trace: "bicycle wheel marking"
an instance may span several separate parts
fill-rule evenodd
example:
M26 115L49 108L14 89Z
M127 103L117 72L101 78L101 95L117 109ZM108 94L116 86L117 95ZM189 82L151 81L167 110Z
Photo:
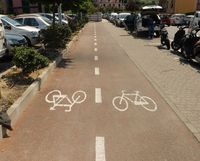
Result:
M71 98L68 97L68 95L64 95L60 92L62 91L56 90L52 90L54 91L50 91L45 97L45 101L48 103L52 104L52 107L51 105L50 110L56 110L56 107L65 107L65 112L70 112L72 108L75 104L79 104L83 103L86 99L87 95L86 96L86 92L79 90L81 91L78 91L74 92Z
M127 110L129 106L130 103L132 103L136 106L140 106L144 108L146 110L150 112L155 112L157 109L157 105L155 101L149 97L140 95L140 92L138 91L136 91L132 93L125 93L125 90L122 90L122 94L121 96L117 96L113 98L112 103L115 109L121 112L123 112ZM132 99L130 99L134 96L136 98Z

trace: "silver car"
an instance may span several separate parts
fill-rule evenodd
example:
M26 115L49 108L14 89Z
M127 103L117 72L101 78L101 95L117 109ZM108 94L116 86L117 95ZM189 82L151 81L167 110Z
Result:
M25 25L35 27L39 29L46 29L50 26L51 22L50 20L45 17L37 15L31 15L28 14L24 15L19 15L14 19L23 25Z
M28 46L27 40L22 36L18 34L6 32L5 35L6 43L7 53L10 55L12 55L12 52L11 52L13 48L13 47L20 46Z

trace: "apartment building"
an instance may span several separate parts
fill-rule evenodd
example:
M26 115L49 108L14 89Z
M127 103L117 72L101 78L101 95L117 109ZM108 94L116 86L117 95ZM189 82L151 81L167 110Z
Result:
M0 10L2 10L4 14L8 14L13 13L18 14L23 13L38 12L39 10L39 6L36 4L32 4L28 1L30 0L0 0L2 5L2 9Z
M106 7L121 8L121 9L125 8L125 4L127 3L127 0L94 0L94 3L99 7Z
M200 3L200 0L160 0L159 3L165 10L168 13L186 13L193 12L197 9L198 3L199 1Z

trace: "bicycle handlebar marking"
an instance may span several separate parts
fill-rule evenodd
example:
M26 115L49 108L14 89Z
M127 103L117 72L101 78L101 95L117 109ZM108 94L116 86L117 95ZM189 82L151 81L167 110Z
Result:
M86 96L86 92L82 91L78 91L74 92L71 98L71 101L67 95L65 95L61 94L61 91L57 90L52 90L54 91L50 91L45 97L45 101L48 103L53 104L50 108L50 110L57 110L54 108L59 107L68 107L68 109L65 109L65 112L70 112L74 104L78 104L82 103L86 100L87 94ZM64 103L64 101L66 101L69 103Z
M130 102L137 106L139 105L141 106L148 111L153 112L155 112L157 109L157 105L155 101L149 97L145 96L141 96L139 93L139 91L135 91L134 93L125 93L125 90L123 90L121 91L122 95L121 96L117 96L113 98L112 103L115 109L121 112L123 112L127 110L128 108L128 104L129 106L128 102ZM128 97L131 96L135 96L134 100L132 100L132 99Z

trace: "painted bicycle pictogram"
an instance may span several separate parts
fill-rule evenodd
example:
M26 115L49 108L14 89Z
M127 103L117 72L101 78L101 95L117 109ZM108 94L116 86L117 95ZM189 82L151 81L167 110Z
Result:
M145 109L151 112L153 112L157 110L157 105L154 100L149 97L145 96L141 96L139 93L139 91L135 91L134 93L125 93L125 90L122 90L122 94L123 95L114 97L112 102L115 109L116 109L121 112L126 111L128 108L128 104L129 106L128 102L130 102L134 104L135 105L140 105ZM130 97L132 96L135 97L133 101Z
M65 112L70 112L72 108L75 104L79 104L84 102L86 99L86 93L83 91L78 91L74 92L71 98L71 99L66 95L61 94L61 91L59 90L52 90L54 91L50 91L46 96L45 99L47 103L50 103L54 105L50 107L50 110L56 110L56 107L67 107L69 108L65 109Z

